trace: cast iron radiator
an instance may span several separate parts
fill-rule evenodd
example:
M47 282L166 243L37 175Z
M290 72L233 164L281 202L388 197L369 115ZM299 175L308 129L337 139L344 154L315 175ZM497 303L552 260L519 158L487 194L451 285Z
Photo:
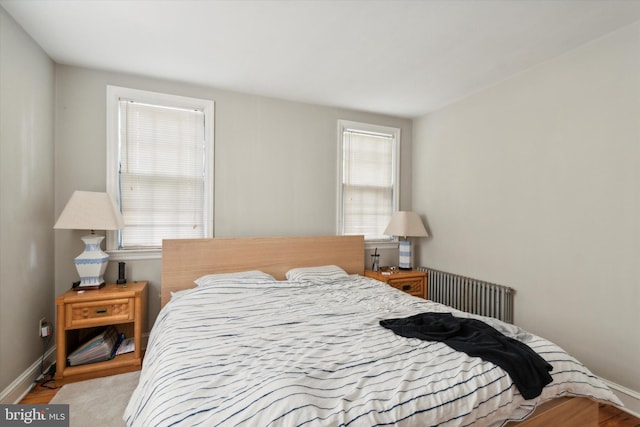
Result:
M435 301L466 312L495 318L513 324L514 316L514 298L515 290L509 287L458 275L426 267L418 267L418 270L427 272L428 294L428 299Z

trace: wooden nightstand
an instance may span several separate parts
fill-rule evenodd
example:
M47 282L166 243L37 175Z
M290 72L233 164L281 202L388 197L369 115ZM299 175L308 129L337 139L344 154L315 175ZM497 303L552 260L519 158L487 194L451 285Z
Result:
M147 281L138 281L123 285L109 284L98 290L87 290L82 293L70 290L56 298L57 317L56 334L56 378L64 378L72 376L79 380L139 370L142 363L142 334L145 328L147 303ZM75 366L67 366L67 356L81 344L96 334L99 329L113 324L118 331L124 333L126 337L134 337L135 348L133 352L120 355L107 361Z
M379 280L407 293L416 296L427 299L427 274L428 273L416 270L401 270L393 272L381 272L383 271L374 272L371 270L365 270L365 276Z

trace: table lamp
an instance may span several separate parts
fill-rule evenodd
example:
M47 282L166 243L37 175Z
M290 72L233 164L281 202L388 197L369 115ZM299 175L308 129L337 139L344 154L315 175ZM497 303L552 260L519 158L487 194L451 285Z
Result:
M75 258L75 263L80 279L77 289L98 289L105 285L103 276L110 256L102 250L100 246L104 236L95 234L95 230L116 230L124 228L124 220L112 198L105 192L75 191L72 195L53 228L56 229L68 229L91 230L90 234L81 238L85 245L84 252Z
M411 241L406 237L428 237L428 234L420 218L417 213L409 211L398 211L393 214L389 223L384 232L384 235L400 237L399 244L399 268L405 270L411 270Z

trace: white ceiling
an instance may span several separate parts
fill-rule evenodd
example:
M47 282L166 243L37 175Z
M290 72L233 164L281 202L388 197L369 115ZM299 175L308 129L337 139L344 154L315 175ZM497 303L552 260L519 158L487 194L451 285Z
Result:
M290 1L260 0L227 1L217 0L0 0L0 4L37 42L58 63L117 71L188 82L225 89L299 101L343 107L407 117L415 117L436 109L640 19L640 0L410 0L343 0Z

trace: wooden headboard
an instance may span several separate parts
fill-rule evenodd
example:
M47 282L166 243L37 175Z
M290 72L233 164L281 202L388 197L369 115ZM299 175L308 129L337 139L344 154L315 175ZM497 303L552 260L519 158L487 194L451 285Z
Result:
M195 287L194 280L206 274L224 273L251 270L260 270L272 275L279 280L285 280L285 273L291 268L326 265L338 265L350 274L364 274L364 236L319 236L317 237L229 238L164 240L162 254L161 289L161 307L171 299L171 293Z

